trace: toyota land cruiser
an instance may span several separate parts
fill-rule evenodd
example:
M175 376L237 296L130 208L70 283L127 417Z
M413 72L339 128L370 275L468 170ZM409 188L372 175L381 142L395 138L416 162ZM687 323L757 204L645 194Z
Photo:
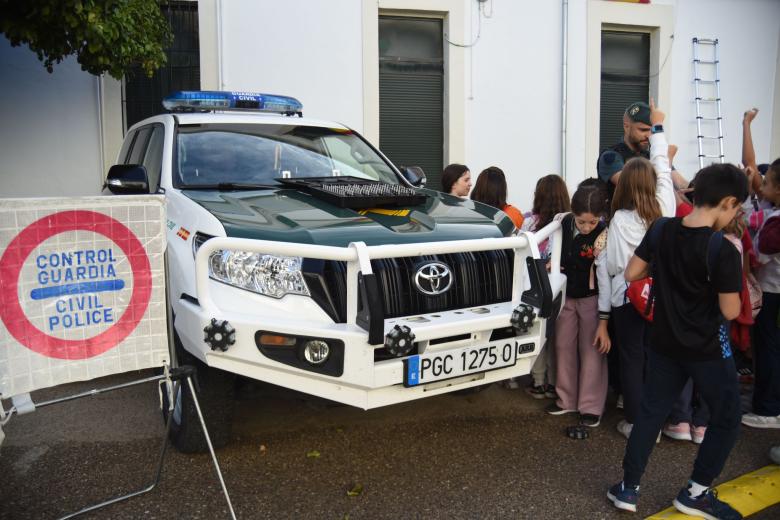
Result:
M167 199L168 291L174 334L172 362L195 366L204 415L215 446L224 445L229 438L235 375L248 377L366 409L483 385L528 373L546 339L546 323L560 307L566 278L559 273L560 240L555 240L549 275L536 243L560 232L556 222L537 233L517 233L510 219L496 208L424 188L425 175L417 168L398 168L357 133L338 123L302 118L302 105L293 98L241 92L177 92L163 101L170 113L151 117L130 128L105 184L112 193L163 193ZM181 451L199 451L206 448L189 391L182 387L175 398L171 437ZM165 414L169 392L164 388L161 394Z

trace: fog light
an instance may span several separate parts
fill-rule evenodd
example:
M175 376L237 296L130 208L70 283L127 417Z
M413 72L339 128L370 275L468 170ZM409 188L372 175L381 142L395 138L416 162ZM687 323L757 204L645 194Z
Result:
M319 340L308 340L304 346L304 358L310 363L314 365L320 365L326 362L330 354L330 347L325 341Z

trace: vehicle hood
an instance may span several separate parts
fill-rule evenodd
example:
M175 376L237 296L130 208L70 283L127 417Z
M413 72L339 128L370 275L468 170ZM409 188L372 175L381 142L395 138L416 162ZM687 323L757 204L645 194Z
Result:
M426 202L417 206L356 209L341 208L306 193L288 188L269 189L246 191L182 190L183 194L206 209L223 224L227 236L232 237L335 246L345 246L352 242L362 241L368 245L393 244L485 238L507 236L514 227L508 216L493 207L430 190L419 190L426 195Z

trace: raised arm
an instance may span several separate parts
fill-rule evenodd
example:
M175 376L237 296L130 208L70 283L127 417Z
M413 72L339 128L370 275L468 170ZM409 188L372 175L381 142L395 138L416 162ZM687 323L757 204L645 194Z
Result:
M650 137L650 160L654 167L657 177L656 194L661 210L663 216L672 217L675 215L676 207L676 202L670 164L668 156L668 146L665 135L662 129L665 116L663 112L657 109L652 98L650 99L650 119L653 129L653 133Z
M757 115L759 109L753 108L744 113L742 122L743 128L742 157L742 164L747 167L757 168L756 157L752 139L751 124Z

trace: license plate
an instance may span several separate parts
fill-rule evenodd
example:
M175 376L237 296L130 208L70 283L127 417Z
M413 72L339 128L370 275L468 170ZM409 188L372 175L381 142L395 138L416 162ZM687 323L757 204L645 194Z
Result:
M404 386L410 387L450 378L512 366L516 364L518 343L514 340L491 343L485 346L472 346L454 350L423 354L412 356L404 360Z

